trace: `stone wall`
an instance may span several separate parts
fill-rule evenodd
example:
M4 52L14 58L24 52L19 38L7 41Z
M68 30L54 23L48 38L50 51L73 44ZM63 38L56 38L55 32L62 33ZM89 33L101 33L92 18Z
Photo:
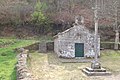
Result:
M42 53L46 53L47 51L47 49L46 42L41 42L39 45L39 52Z
M66 30L66 31L59 33L53 38L55 38L54 41L54 46L55 50L54 48L55 53L57 53L59 57L68 58L75 58L75 43L83 43L84 45L84 57L93 57L95 54L95 49L94 45L95 47L94 37L94 33L92 33L86 28L82 25L73 25L75 26L71 28ZM100 39L99 37L98 46L98 52L100 56Z
M47 51L54 51L54 42L48 42L46 43Z
M35 43L31 45L24 47L25 49L32 50L39 50L39 44L41 43L38 42L36 43Z
M100 44L101 49L114 49L114 43L101 43L101 46ZM119 45L119 51L120 49L120 43Z
M45 52L50 51L54 51L54 42L42 42L44 43L37 42L37 43L24 47L24 49L27 49L31 51L38 51L39 49L39 52ZM18 52L19 52L19 48L17 49L14 50Z
M18 61L16 66L17 72L17 80L34 80L34 79L30 72L29 71L28 67L27 66L27 59L29 55L28 52L29 51L24 49L24 48L20 48L22 49L18 49L20 50L20 55L19 53L17 57Z

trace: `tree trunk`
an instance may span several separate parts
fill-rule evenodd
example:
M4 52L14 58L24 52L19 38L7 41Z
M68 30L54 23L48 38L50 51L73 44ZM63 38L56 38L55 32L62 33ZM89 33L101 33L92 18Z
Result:
M118 30L114 31L116 32L115 39L114 49L118 50L119 48L119 31Z

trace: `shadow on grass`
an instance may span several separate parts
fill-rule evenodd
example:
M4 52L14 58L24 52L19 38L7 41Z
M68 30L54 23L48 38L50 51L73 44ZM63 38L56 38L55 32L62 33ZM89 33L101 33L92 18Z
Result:
M12 74L10 76L10 80L17 80L17 77L16 68L14 68Z

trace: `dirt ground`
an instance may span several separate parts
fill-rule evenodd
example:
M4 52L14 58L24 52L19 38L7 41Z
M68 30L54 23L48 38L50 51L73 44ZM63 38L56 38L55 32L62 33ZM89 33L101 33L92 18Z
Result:
M86 67L91 65L89 64L91 63L64 63L60 62L60 61L55 53L40 53L34 52L36 53L31 53L31 59L29 65L30 70L32 74L35 78L37 80L120 80L119 77L120 79L120 73L119 75L120 71L120 63L117 63L115 60L117 59L114 60L112 60L116 62L114 62L112 63L106 56L101 58L102 63L105 68L112 72L112 75L110 76L95 76L89 77L84 74L81 70ZM104 61L106 62L103 62Z

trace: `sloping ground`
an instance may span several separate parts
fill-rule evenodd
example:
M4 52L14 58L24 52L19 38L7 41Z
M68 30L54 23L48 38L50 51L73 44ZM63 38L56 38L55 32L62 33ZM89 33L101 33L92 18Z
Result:
M14 50L16 48L18 48L30 45L36 42L37 41L31 40L23 40L9 39L0 39L1 43L2 44L6 43L7 41L11 43L7 46L2 45L5 46L1 48L0 49L0 80L16 80L16 72L15 68L16 60L16 54Z
M113 75L111 76L92 77L88 77L84 74L82 73L81 69L85 68L85 67L90 65L90 63L64 63L60 62L56 55L54 53L50 53L44 54L45 53L40 53L34 52L36 53L31 53L31 58L30 62L29 67L32 73L36 79L37 80L119 80L120 75L118 75L120 71L120 67L119 69L120 63L120 51L114 52L116 51L105 51L101 52L105 54L102 54L101 60L102 62L102 66L103 66L109 70L112 71Z

